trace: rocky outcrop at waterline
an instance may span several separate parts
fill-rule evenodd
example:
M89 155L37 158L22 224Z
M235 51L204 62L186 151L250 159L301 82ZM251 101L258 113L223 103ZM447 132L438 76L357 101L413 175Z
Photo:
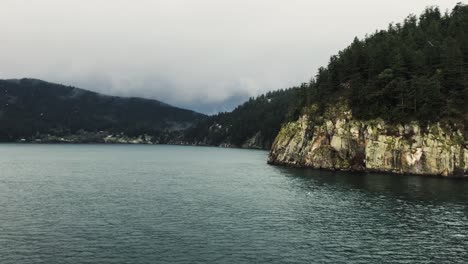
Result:
M422 125L417 122L395 125L378 119L363 121L354 119L350 111L344 106L337 106L331 107L321 116L314 116L314 105L309 110L310 114L301 116L297 121L285 124L277 136L270 152L268 162L272 164L338 170L371 171L389 172L403 174L438 175L456 177L467 177L468 165L468 151L465 136L460 130L439 123L428 125Z

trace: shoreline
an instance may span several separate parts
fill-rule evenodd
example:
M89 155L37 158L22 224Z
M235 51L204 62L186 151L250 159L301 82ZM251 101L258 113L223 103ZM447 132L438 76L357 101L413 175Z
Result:
M468 175L460 176L455 175L451 175L445 176L441 174L420 174L405 172L389 171L374 169L365 169L361 170L349 169L324 168L319 168L308 166L298 165L287 163L280 162L276 161L272 161L268 160L267 163L272 166L276 166L280 167L300 169L307 170L307 169L312 170L324 171L333 172L338 172L361 173L367 173L386 174L398 176L413 176L422 177L439 178L459 180L468 180Z

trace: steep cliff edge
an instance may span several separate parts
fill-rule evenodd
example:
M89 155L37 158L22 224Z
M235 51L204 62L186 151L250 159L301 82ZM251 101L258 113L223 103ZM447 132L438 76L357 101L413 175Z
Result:
M468 165L468 151L465 137L461 131L438 124L423 126L416 122L405 124L393 125L377 119L364 121L354 119L351 113L345 105L329 107L321 116L314 115L315 107L311 106L308 110L309 114L301 116L297 121L288 123L283 126L275 140L269 155L268 163L281 165L339 170L372 171L429 175L436 175L456 177L467 177Z

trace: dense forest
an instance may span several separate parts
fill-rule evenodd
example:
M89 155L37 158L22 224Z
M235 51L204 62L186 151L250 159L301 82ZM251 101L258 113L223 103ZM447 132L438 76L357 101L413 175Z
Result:
M414 120L423 122L446 121L452 124L468 127L467 99L468 95L468 6L459 3L451 12L442 13L437 7L429 7L420 16L410 15L402 23L390 24L387 30L377 31L361 40L357 38L346 48L330 58L329 66L320 68L308 86L302 89L294 107L296 112L313 103L323 106L334 103L343 98L347 99L354 116L361 119L381 118L391 122L404 122Z
M48 134L60 136L79 133L81 131L93 132L106 131L110 133L123 133L129 136L138 136L144 134L156 136L165 131L184 129L199 119L205 118L205 116L191 111L174 107L155 100L136 98L125 98L113 96L108 96L85 90L68 86L60 85L34 79L22 79L20 80L0 80L0 141L13 141L23 138L30 138L40 134Z
M184 137L184 141L200 144L213 145L225 144L240 147L248 140L257 135L258 137L254 147L268 149L279 131L283 122L293 114L289 112L292 109L301 87L293 88L271 92L250 99L246 102L230 112L219 113L204 120L194 127L187 130Z

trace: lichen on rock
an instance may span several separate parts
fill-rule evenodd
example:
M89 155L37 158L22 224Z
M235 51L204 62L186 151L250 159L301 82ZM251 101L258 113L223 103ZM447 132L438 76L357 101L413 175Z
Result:
M271 164L340 170L377 171L399 173L467 177L468 165L468 152L462 132L438 123L432 124L426 127L416 122L394 125L378 119L362 121L354 119L346 104L340 104L327 108L321 117L310 115L315 113L314 108L310 109L296 121L285 124L274 141L268 161Z

